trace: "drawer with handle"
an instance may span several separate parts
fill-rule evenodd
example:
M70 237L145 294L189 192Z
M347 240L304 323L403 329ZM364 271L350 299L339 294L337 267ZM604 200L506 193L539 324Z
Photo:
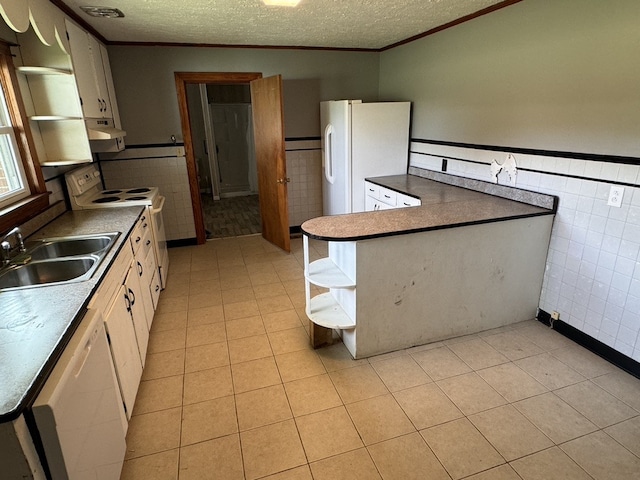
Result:
M384 203L390 206L396 206L398 194L394 191L390 189L384 187L380 187L379 200Z
M368 182L365 182L365 195L368 196L372 197L379 200L380 188L378 185Z
M407 195L403 194L397 194L397 201L396 206L400 208L415 206L421 206L421 200L412 196Z

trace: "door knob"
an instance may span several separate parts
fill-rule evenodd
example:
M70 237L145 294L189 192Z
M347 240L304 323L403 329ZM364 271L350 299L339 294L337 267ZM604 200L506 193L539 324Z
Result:
M290 178L286 177L288 178L283 178L277 179L277 183L280 184L285 184L291 182Z

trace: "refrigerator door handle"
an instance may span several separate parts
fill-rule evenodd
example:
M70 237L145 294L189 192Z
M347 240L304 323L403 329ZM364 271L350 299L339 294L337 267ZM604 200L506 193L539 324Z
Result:
M328 182L332 184L334 183L335 178L333 174L333 147L332 143L333 131L333 126L330 124L328 124L325 129L324 136L324 164L325 176Z

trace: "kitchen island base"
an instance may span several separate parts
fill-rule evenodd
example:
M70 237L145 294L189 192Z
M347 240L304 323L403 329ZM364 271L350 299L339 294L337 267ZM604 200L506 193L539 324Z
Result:
M541 289L553 217L545 215L375 238L346 242L329 242L329 257L334 265L355 280L352 287L330 288L329 294L353 322L353 326L343 325L337 328L345 345L353 357L358 359L490 329L535 318ZM330 324L323 324L308 306L308 317L321 326L312 326L315 333L312 338L327 338L326 328L332 328Z

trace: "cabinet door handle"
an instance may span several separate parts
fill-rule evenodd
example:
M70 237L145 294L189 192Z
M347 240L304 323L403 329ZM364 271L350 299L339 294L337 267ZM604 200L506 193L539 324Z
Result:
M126 292L124 295L126 306L126 310L129 312L131 312L131 301L128 296Z
M135 241L137 243L139 243L141 240L141 238L142 237L138 236Z
M385 194L385 196L384 194L385 198L390 198L390 196Z
M160 288L159 285L156 285L155 291L158 292Z
M128 290L131 297L131 304L132 306L135 305L135 295L133 291L129 288Z
M143 268L140 262L139 261L135 262L137 263L139 276L142 277L143 273Z
M151 240L147 240L146 244L147 246L151 244Z

